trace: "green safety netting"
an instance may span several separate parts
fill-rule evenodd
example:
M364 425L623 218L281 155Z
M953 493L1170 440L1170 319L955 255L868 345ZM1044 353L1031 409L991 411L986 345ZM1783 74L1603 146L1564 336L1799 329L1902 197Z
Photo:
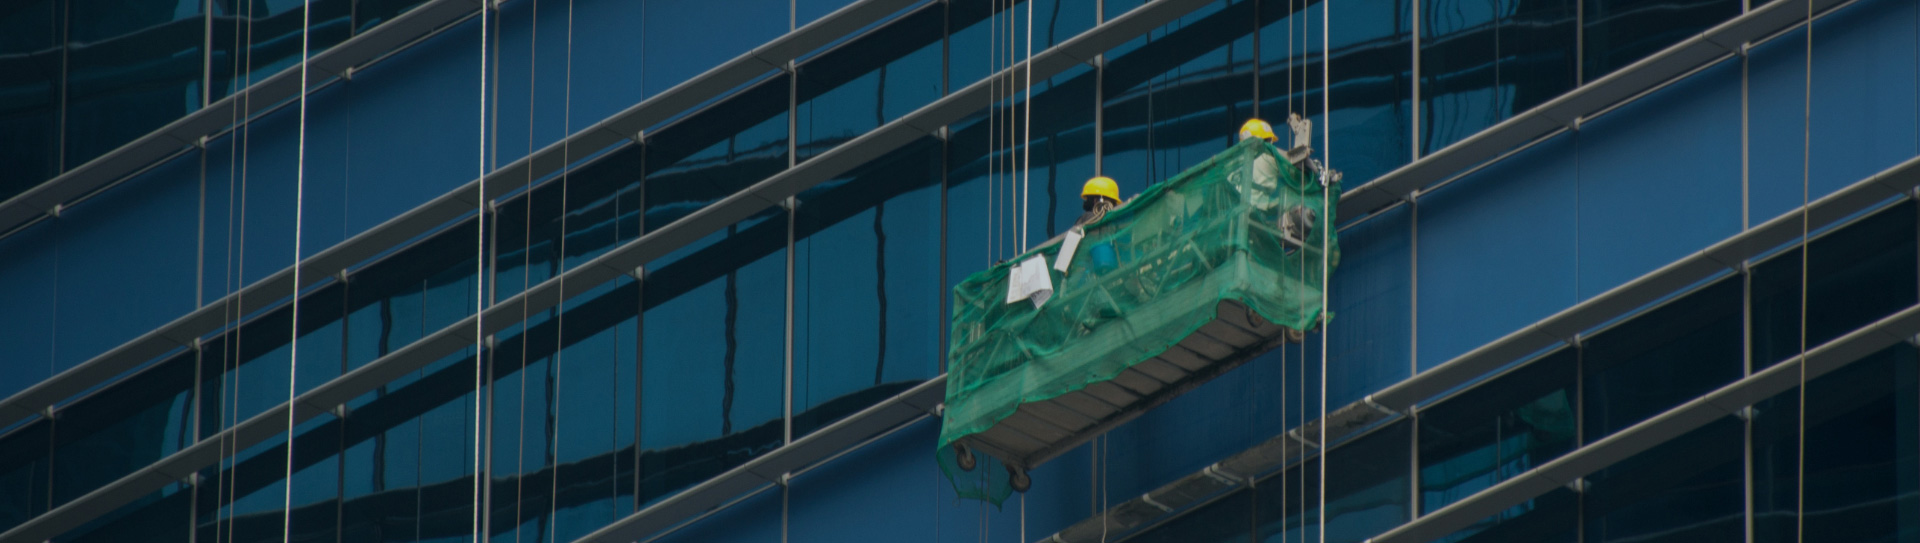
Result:
M1237 300L1273 323L1297 330L1312 328L1321 315L1323 246L1330 266L1338 263L1338 246L1327 230L1339 198L1339 183L1322 188L1318 176L1292 164L1276 148L1259 140L1246 140L1160 184L1084 227L1085 235L1064 274L1052 268L1062 244L1057 239L969 277L954 288L945 412L936 455L960 496L1000 503L1011 492L999 463L983 456L973 470L959 470L950 443L990 428L1025 403L1043 401L1116 377L1131 366L1152 358L1214 319L1219 301ZM1029 301L1007 302L1010 270L1037 255L1044 255L1054 294L1038 309ZM1284 214L1311 225L1310 234L1290 240L1281 223Z

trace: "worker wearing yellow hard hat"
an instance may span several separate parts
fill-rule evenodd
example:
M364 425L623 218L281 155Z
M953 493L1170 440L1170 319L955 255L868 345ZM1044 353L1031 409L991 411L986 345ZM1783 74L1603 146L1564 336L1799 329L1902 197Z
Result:
M1108 211L1120 206L1119 190L1116 182L1111 178L1104 176L1097 176L1088 180L1084 185L1081 193L1084 214L1074 222L1075 226L1081 226L1099 220Z
M1273 130L1272 126L1264 120L1257 118L1252 118L1245 122L1242 126L1239 132L1239 140L1244 140L1252 138L1257 138L1265 141L1271 144L1277 144L1277 137Z

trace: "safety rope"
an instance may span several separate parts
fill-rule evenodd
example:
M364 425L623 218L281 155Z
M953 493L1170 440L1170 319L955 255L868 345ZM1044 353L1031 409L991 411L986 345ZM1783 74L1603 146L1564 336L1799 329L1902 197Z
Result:
M1323 1L1321 43L1322 63L1322 141L1326 148L1322 150L1323 164L1321 172L1323 210L1321 216L1327 222L1322 229L1321 268L1320 325L1322 340L1320 348L1321 379L1320 388L1320 417L1318 446L1320 451L1319 474L1319 542L1326 543L1326 472L1328 453L1326 435L1328 359L1330 321L1327 317L1330 293L1330 255L1332 220L1330 204L1331 182L1329 175L1331 161L1330 53L1330 1Z
M550 452L548 456L551 471L547 518L549 533L548 541L558 541L557 505L559 500L558 489L562 417L560 412L562 404L558 399L562 397L563 387L565 314L563 303L555 307L555 348L552 357L552 393L546 398L552 404L550 420L552 437L549 441ZM561 199L559 208L558 251L554 258L557 263L554 267L561 296L565 296L566 267L569 211L570 167L563 164L560 176ZM571 58L573 38L573 1L567 0L567 28L565 62L563 69L563 134L570 134L571 88ZM562 137L562 157L569 157L570 141ZM527 194L531 195L531 183ZM534 0L535 9L539 0ZM532 240L526 241L531 246Z
M1811 110L1813 46L1813 2L1809 0L1806 4L1805 71L1803 103L1803 162L1800 265L1798 345L1799 349L1798 426L1796 464L1796 491L1795 542L1801 543L1805 541L1806 443L1807 365L1808 263L1812 247L1810 241L1810 182Z
M480 12L480 70L477 161L480 182L476 183L476 254L474 340L474 409L472 511L471 532L476 543L486 538L482 530L483 506L482 492L485 475L483 468L483 418L481 397L484 384L484 334L483 317L486 301L484 295L487 282L487 234L486 221L489 206L485 188L485 175L488 170L488 96L487 92L489 59L487 54L489 18L493 0L482 0Z
M283 543L291 543L291 509L292 503L295 437L295 415L294 402L296 397L299 358L301 266L301 235L304 217L304 190L308 104L307 95L309 72L309 47L311 0L303 0L300 57L300 94L298 100L298 124L296 149L295 222L293 234L293 288L290 312L289 370L287 380L287 428L285 452L285 484L283 488L283 504L282 535Z

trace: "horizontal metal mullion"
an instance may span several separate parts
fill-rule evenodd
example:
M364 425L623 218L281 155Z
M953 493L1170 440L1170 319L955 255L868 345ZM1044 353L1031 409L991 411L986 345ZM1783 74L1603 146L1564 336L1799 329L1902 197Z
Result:
M1802 377L1809 381L1897 343L1920 331L1920 306L1913 306L1793 358L1787 360L1547 462L1527 472L1367 540L1371 543L1422 543L1451 534L1521 502L1539 496L1738 411L1746 406L1800 386Z
M1783 245L1800 246L1800 217L1804 209L1818 229L1868 210L1897 194L1910 194L1920 186L1920 156L1879 172L1809 204L1670 264L1397 383L1328 414L1329 440L1368 426L1395 413L1404 413L1416 404L1471 384L1485 375L1572 339L1590 328L1618 319L1709 277ZM1920 329L1920 306L1895 315L1808 353L1810 376L1822 373L1887 346ZM1751 376L1748 388L1728 388L1708 398L1730 412L1772 394L1756 395L1784 383L1797 384L1797 369L1789 373L1777 366ZM1287 449L1287 433L1217 463L1244 476L1258 476L1255 472L1283 465L1293 453ZM1515 496L1536 496L1568 482L1561 471L1545 471L1516 477L1487 491L1495 503ZM1057 540L1078 543L1100 534L1101 516L1093 516L1054 535ZM1493 503L1454 504L1463 508L1456 514L1473 522L1506 508ZM1311 434L1319 419L1297 428ZM1109 511L1132 506L1120 504Z
M1810 10L1806 0L1789 0L1766 4L1557 97L1350 190L1342 200L1338 214L1342 217L1359 217L1403 199L1528 142L1637 97L1664 84L1740 51L1741 45L1765 37L1804 22L1809 11L1823 12L1849 0L1814 0Z
M346 240L298 263L304 288L332 278L343 271L473 212L478 205L478 185L484 181L490 194L503 194L548 174L622 141L620 126L650 126L714 98L766 72L766 58L773 52L807 52L799 46L830 43L844 32L862 28L912 4L914 0L864 0L844 7L774 41L779 44L755 49L540 150ZM157 338L193 338L217 331L237 315L243 316L280 302L293 292L291 266L125 344L0 401L0 427L6 427L149 361ZM438 0L416 8L362 36L416 26L438 27L471 11L468 0ZM64 185L55 182L0 205L0 225L16 209L37 217L62 200L50 198L45 206L26 206ZM169 126L218 121L223 128L236 99L231 96ZM257 87L249 87L259 108L270 107L272 100ZM314 62L346 54L347 49L335 48L316 56ZM665 240L683 245L699 238ZM169 154L181 144L177 140L167 147ZM88 163L87 171L105 167Z
M56 207L66 205L135 174L151 164L228 128L234 118L246 118L301 94L300 67L296 64L155 130L0 203L0 235L12 234L20 227L43 216ZM477 10L477 4L466 0L433 0L313 56L308 64L334 74L379 58L395 47L411 43ZM309 89L329 84L332 78L309 79Z

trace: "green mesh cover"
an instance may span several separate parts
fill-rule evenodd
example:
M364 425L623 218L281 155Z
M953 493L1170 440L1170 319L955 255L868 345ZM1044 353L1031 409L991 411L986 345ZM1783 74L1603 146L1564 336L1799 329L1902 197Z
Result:
M980 465L970 472L959 471L949 445L960 438L986 430L1013 413L1022 403L1044 401L1114 377L1136 364L1152 358L1214 319L1217 303L1236 299L1273 323L1305 330L1320 317L1323 239L1338 201L1339 185L1323 188L1266 142L1249 139L1156 186L1087 227L1066 275L1051 269L1061 245L1055 241L971 276L954 288L945 412L936 457L961 496L1000 503L1009 493L1000 464L978 453ZM1035 255L1046 255L1055 293L1038 310L1028 301L1006 303L1009 269ZM1318 215L1304 249L1290 249L1279 226L1282 213L1301 205ZM1330 265L1339 262L1337 241L1326 248Z

